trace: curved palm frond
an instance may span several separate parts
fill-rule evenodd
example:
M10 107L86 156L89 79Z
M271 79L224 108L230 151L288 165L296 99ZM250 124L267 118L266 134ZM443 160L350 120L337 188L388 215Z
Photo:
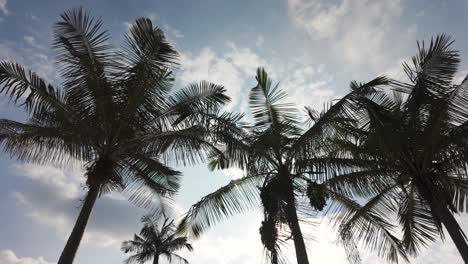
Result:
M320 113L316 113L310 108L305 107L311 120L312 126L297 139L292 149L302 148L312 141L319 143L325 138L332 136L332 133L336 131L334 128L345 125L350 122L355 122L356 114L358 110L355 104L355 98L358 96L371 96L378 88L389 84L389 79L384 76L380 76L366 83L362 83L352 82L350 85L351 92L346 95L335 103L324 109L324 111ZM306 152L312 152L313 148L311 148L306 150ZM313 147L316 147L320 144L314 144Z
M182 89L176 93L170 98L166 113L177 113L178 117L173 124L177 124L190 115L196 113L213 112L230 101L230 98L225 94L226 90L223 86L218 85L205 81L192 84Z
M270 126L274 126L282 121L296 121L296 110L294 104L281 102L286 96L285 92L279 89L279 83L272 87L272 82L267 73L263 68L258 68L257 71L256 79L258 83L251 91L249 98L250 107L255 121L255 128L260 129L266 128Z
M186 233L190 236L197 238L210 227L216 223L234 214L243 212L250 209L256 208L259 204L258 187L265 175L254 175L252 176L247 176L236 180L232 180L229 184L206 196L192 206L180 222L178 228L178 233Z
M171 254L167 254L166 257L169 261L169 263L182 263L187 264L189 263L188 260L175 253L169 253Z
M434 217L431 211L420 196L416 189L412 185L404 192L406 194L400 202L399 214L399 220L403 230L402 243L409 254L416 255L420 250L421 246L426 247L438 237L443 234L441 225L434 221Z
M86 140L62 127L45 126L40 124L30 123L25 124L20 122L4 119L0 119L0 143L3 147L4 151L24 162L33 162L41 164L53 163L60 166L68 164L74 160L83 160L90 159L93 152L93 147L86 144Z
M139 112L143 120L151 118L160 114L161 109L166 103L166 99L170 90L173 79L171 69L177 65L178 58L178 54L174 49L167 41L165 36L161 29L153 25L150 19L146 18L139 18L131 25L129 33L125 35L126 40L121 55L123 62L120 69L116 72L117 78L121 79L121 99L125 106L122 115L128 116L132 117L135 110ZM128 119L126 122L133 121Z
M82 8L75 8L64 12L61 16L62 20L54 24L54 47L64 80L65 95L67 96L68 103L73 105L78 116L87 116L92 113L99 113L99 115L94 114L94 118L102 118L101 122L110 119L113 108L112 99L112 91L108 77L113 60L111 55L112 47L109 43L109 36L106 31L101 31L102 20L92 18L88 12Z
M45 111L52 110L64 116L70 116L71 114L65 103L66 99L60 90L49 84L35 73L30 71L28 72L20 65L14 62L0 62L0 93L7 95L16 103L22 98L25 100L21 103L27 112L38 117Z
M345 247L353 247L360 242L365 247L375 252L380 256L392 262L398 262L398 258L401 257L407 261L406 251L401 242L394 233L395 225L389 223L389 219L387 217L388 213L394 211L394 189L398 186L390 186L387 190L383 191L368 201L362 206L337 192L330 191L333 203L331 206L331 210L338 213L340 216L335 218L339 226L339 234L342 239L340 241L345 244Z

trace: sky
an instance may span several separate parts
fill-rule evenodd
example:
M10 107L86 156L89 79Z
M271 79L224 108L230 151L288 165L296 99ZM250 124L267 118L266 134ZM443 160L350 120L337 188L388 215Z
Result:
M461 80L468 72L468 37L466 30L468 11L468 1L379 0L258 0L254 1L188 0L101 0L97 1L49 0L0 0L0 60L16 60L56 84L61 83L50 47L52 42L52 25L67 8L82 6L92 10L92 14L102 17L115 45L120 45L131 22L140 17L147 17L164 30L170 41L180 53L180 67L176 72L176 89L201 79L224 85L233 101L226 109L247 112L248 92L255 83L255 69L262 65L289 94L289 101L296 103L298 108L308 105L320 109L324 104L345 94L351 80L364 82L384 73L395 78L403 78L401 63L416 53L416 40L426 40L438 33L447 33L455 39L454 47L459 50L462 60L457 78ZM4 154L0 154L1 183L0 190L0 264L48 264L56 262L76 218L84 193L82 171L78 168L63 170L54 167L20 163ZM117 193L100 198L95 207L75 262L80 264L109 263L121 263L126 257L120 250L120 243L140 230L139 220L146 211L135 207ZM226 264L261 264L263 255L258 229L261 219L259 210L230 218L212 229L199 240L193 242L195 251L181 253L193 264L215 263ZM238 170L210 172L204 163L196 166L179 168L184 174L181 191L175 199L177 211L182 213L202 197L243 174ZM343 249L335 243L336 238L326 219L316 219L316 225L305 230L311 239L308 243L309 258L315 263L347 263ZM449 237L444 241L437 241L421 252L420 256L412 259L412 263L463 263ZM7 102L4 98L0 98L0 118L25 119L24 113ZM363 250L363 263L386 263L370 252ZM468 233L468 216L458 216L461 225Z

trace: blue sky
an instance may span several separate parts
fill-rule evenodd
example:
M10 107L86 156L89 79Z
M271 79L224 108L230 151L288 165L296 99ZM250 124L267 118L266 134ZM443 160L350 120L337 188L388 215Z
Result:
M209 1L103 0L99 1L45 0L37 1L15 0L0 0L0 60L13 59L38 72L54 83L60 83L60 77L56 73L50 48L52 40L52 25L62 11L71 7L82 6L91 9L94 15L102 16L105 28L109 30L116 45L120 44L129 24L136 18L145 16L150 18L167 33L170 40L181 54L181 66L177 73L177 87L203 79L225 85L234 101L227 109L246 111L248 90L254 85L255 68L262 65L278 80L299 108L307 104L320 109L323 103L345 94L351 80L365 81L379 74L386 73L395 78L402 78L401 62L409 58L416 50L416 40L428 39L436 33L446 33L455 37L455 46L461 53L460 78L468 73L468 36L466 30L468 11L468 1L381 0L335 0L329 1L301 0ZM0 189L0 263L13 264L46 264L56 262L78 211L79 201L83 196L82 180L80 168L64 171L57 168L18 163L2 153L0 160L2 182ZM98 201L75 263L121 263L126 256L119 251L120 242L139 230L139 219L144 212L128 203L115 193ZM194 244L196 252L184 255L194 264L210 263L241 264L261 263L262 253L258 232L260 217L257 211L246 215L235 217L216 227ZM240 171L209 172L202 164L194 167L180 168L184 173L181 192L176 199L178 210L182 212L204 195L241 175ZM324 221L308 231L316 239L309 244L309 255L316 263L346 263L343 250L334 244L335 237ZM438 241L413 261L416 263L462 263L449 237L445 243ZM10 105L4 100L0 100L0 118L24 119L24 114ZM364 263L385 263L368 252L363 252ZM459 221L468 232L468 217L462 216Z

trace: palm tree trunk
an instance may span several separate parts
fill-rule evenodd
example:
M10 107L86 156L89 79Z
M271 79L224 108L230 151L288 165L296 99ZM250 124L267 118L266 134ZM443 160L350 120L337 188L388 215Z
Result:
M309 264L306 247L299 223L295 202L294 189L291 180L287 180L287 203L286 207L287 213L286 215L288 222L293 238L295 249L296 254L297 264Z
M436 181L421 181L420 179L419 183L420 185L419 189L422 196L429 204L433 212L436 213L440 220L447 230L450 236L461 256L464 262L468 264L468 240L465 234L454 217L452 212L449 209L446 203L442 201L446 201L446 197L437 193L431 190L437 190L437 186L432 185ZM429 176L427 179L431 179Z
M295 249L297 261L298 264L309 264L306 247L299 223L296 210L296 209L293 203L291 206L288 202L287 208L288 206L287 212L288 210L287 216L289 224L293 238Z
M277 252L272 252L271 259L271 264L278 264L278 256Z
M159 254L156 254L153 259L153 264L158 264L159 262Z
M91 186L87 194L80 212L74 227L72 231L62 252L57 264L69 264L73 263L74 258L78 249L80 242L82 238L89 218L99 193L99 186L97 185L95 186Z
M461 256L464 262L468 264L468 240L465 234L454 217L453 213L449 211L449 209L445 206L436 206L436 211L437 209L441 221L447 230L450 236Z

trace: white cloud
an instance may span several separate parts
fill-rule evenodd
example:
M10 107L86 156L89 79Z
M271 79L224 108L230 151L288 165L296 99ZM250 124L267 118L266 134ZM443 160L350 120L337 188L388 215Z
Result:
M0 11L2 11L4 15L9 15L10 11L7 8L7 0L0 0Z
M263 250L260 240L258 229L259 221L253 221L247 226L237 226L236 223L231 222L232 229L237 229L236 234L233 234L221 236L208 234L193 243L194 247L193 253L188 254L184 254L192 264L203 264L207 263L228 264L240 264L261 263Z
M349 6L348 1L343 1L339 4L335 5L325 6L321 3L317 1L301 0L288 0L288 4L289 10L295 22L306 29L310 33L319 38L324 38L333 36L337 33L340 20L348 12Z
M253 78L256 67L266 64L265 60L260 59L258 55L248 48L240 48L232 42L227 44L228 50L223 54L217 54L212 48L208 47L203 48L198 54L184 53L181 54L181 71L178 77L184 85L194 82L204 80L223 85L227 90L228 95L232 98L232 102L228 107L228 110L240 105L240 109L244 110L246 106L246 92L242 91L247 78Z
M166 24L162 27L164 27L166 35L169 35L169 37L172 37L176 39L184 38L184 36L181 31L177 29L172 27L168 24Z
M323 72L323 64L316 67L307 65L302 67L298 67L290 70L291 74L283 81L282 85L289 93L292 99L291 101L295 103L298 109L302 111L305 106L310 106L319 111L323 109L324 105L334 99L338 99L338 96L330 86L333 79L330 75Z
M60 190L64 197L71 199L79 198L80 194L80 184L83 182L79 180L83 176L83 171L64 171L58 168L51 166L41 166L30 164L16 164L14 166L16 174L20 176L26 177L36 182L46 185L48 185L57 190Z
M243 47L239 47L235 44L231 42L227 43L229 49L225 56L234 65L247 76L255 73L256 69L260 66L268 68L269 64L266 60L261 58L254 52L251 49Z
M414 32L398 29L394 23L400 16L402 12L401 0L386 0L380 1L360 0L356 1L342 0L335 4L327 2L321 2L313 0L288 0L289 14L297 26L306 30L311 36L317 40L324 40L331 49L329 52L337 57L347 63L360 64L364 64L372 66L380 66L388 60L392 59L391 54L400 48L401 43L406 43L414 37Z
M231 168L223 170L222 171L223 175L224 174L231 179L233 179L233 180L242 178L245 174L245 173L242 169L236 168Z
M403 63L407 63L411 60L408 58L405 59L403 58L387 67L387 69L380 73L380 75L384 75L390 78L401 81L405 82L409 82L409 80L405 72L404 73Z
M34 258L26 257L19 257L11 250L0 250L0 263L5 264L52 264L52 262L50 262L46 261L43 257Z
M44 47L37 43L36 39L31 36L26 36L23 40L31 46L25 48L21 47L22 45L19 46L15 43L7 41L0 42L0 60L12 60L17 62L23 65L27 70L31 70L35 72L48 81L54 83L59 80L59 73L54 62L45 51Z
M329 85L332 80L330 75L324 72L324 65L311 65L302 63L297 60L282 63L276 58L265 59L249 48L243 47L231 42L227 42L225 53L219 54L209 47L203 48L198 54L182 53L181 58L181 70L179 74L179 78L183 84L205 80L225 86L228 94L232 99L232 103L228 106L228 110L237 109L243 112L247 112L248 102L248 95L251 87L255 85L255 75L257 67L265 67L271 78L276 82L281 82L281 88L287 91L290 96L284 101L295 102L300 109L305 105L321 108L323 103L335 98L335 94Z

